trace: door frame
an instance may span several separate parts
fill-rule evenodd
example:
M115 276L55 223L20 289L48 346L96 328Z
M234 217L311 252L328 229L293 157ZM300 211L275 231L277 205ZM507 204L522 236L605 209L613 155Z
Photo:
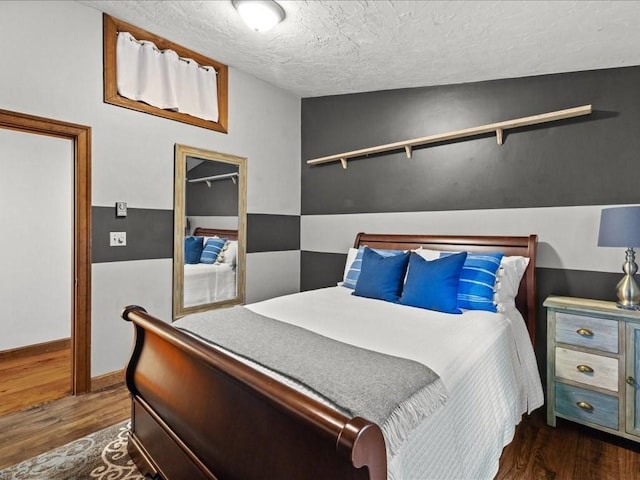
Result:
M90 367L91 311L91 144L91 127L0 109L0 128L67 139L72 141L74 154L74 202L73 263L73 285L71 343L72 371L71 394L75 395L89 392L91 387Z

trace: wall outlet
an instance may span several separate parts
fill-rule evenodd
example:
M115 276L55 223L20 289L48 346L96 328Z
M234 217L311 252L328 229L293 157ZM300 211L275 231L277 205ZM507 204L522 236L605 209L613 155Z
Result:
M110 232L110 246L126 246L126 232Z

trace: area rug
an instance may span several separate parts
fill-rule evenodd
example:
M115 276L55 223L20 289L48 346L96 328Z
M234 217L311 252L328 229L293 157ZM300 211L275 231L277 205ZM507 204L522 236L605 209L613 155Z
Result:
M130 422L126 421L109 427L50 451L0 471L0 480L82 480L86 479L109 480L144 480L127 453L127 445Z

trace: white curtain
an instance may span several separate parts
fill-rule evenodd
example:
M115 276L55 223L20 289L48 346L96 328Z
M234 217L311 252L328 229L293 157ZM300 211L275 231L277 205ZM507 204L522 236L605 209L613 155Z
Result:
M217 80L217 73L212 66L201 66L191 59L180 58L174 50L160 51L152 42L136 40L129 32L118 32L116 57L117 63L117 85L119 94L132 100L141 101L158 108L176 111L211 121L218 121Z

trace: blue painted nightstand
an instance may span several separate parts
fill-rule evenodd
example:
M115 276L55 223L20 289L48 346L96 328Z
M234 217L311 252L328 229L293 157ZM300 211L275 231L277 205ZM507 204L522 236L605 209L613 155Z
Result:
M569 420L636 441L640 441L640 320L640 312L620 309L612 302L565 297L548 297L543 304L547 309L547 424L555 426L557 417Z

